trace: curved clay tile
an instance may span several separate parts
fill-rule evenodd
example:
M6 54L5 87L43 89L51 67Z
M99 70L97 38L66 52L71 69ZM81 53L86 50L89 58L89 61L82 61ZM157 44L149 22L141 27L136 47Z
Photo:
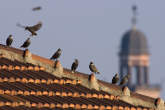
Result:
M25 66L21 66L20 69L21 70L23 71L27 69Z
M31 79L27 80L26 78L22 78L21 82L23 83L32 82Z
M30 92L28 91L24 91L24 95L27 96L25 95L30 95Z
M51 103L50 106L50 108L55 108L55 104L53 103Z
M54 92L53 91L49 91L48 96L54 96Z
M36 95L41 96L42 94L42 92L41 91L37 91L36 94Z
M17 70L23 70L19 67L21 66L15 66L14 69Z
M42 78L41 83L47 83L47 82L44 78L43 80Z
M41 95L48 95L48 91L43 91L43 94Z
M14 81L20 82L22 80L20 78L16 78L16 80Z
M28 65L27 70L33 70L35 69L31 66L29 66Z
M9 67L5 65L4 65L0 67L2 68L0 69L7 69Z
M27 81L30 83L34 83L34 79L31 78Z
M39 71L41 69L37 66L35 66L34 69L34 71Z
M9 65L8 68L9 71L14 70L14 67L11 65Z
M11 91L7 90L6 91L5 89L4 94L11 94Z
M4 82L8 82L9 80L9 79L5 77L3 80Z
M45 107L50 108L50 104L46 103L42 106Z
M53 80L52 79L48 79L47 82L47 84L52 84L53 82Z
M34 83L37 84L41 83L40 79L35 79Z
M10 84L12 82L15 82L15 78L14 77L10 77L9 80Z
M36 95L36 92L35 91L31 91L30 94L31 95Z
M66 103L65 102L62 106L62 108L66 109L67 108L70 106Z

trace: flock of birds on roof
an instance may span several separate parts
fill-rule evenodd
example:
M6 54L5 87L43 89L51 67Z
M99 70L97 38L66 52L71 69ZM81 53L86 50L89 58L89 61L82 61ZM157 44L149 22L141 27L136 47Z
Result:
M36 32L41 29L42 25L42 22L41 21L36 24L32 26L25 26L18 23L17 26L23 28L31 33L31 34L30 37L29 37L28 37L24 43L19 47L24 48L28 48L31 43L31 42L30 38L31 37L33 36L37 36L37 33ZM12 35L9 35L9 36L6 41L6 45L9 46L11 46L13 41L13 39ZM38 11L42 9L42 7L38 6L36 7L35 7L31 10L34 11Z
M31 33L30 37L31 36L37 36L36 30L37 32L42 26L42 22L38 22L36 25L30 26L23 26L19 24L16 25L22 28L23 28ZM19 47L24 48L28 48L28 47L31 43L30 38L29 36L24 43ZM11 46L13 41L13 36L11 35L10 34L6 41L6 45L9 46Z
M21 48L28 48L28 47L31 43L30 38L31 37L33 36L37 36L37 35L36 31L40 30L42 26L42 22L38 22L38 23L32 26L24 26L20 24L17 24L17 26L23 28L31 33L30 37L29 36L26 40L20 47ZM90 71L96 74L100 74L100 73L92 61L91 61L89 65L89 67ZM59 60L57 59L61 56L62 50L59 48L53 55L50 59L53 60ZM74 59L76 60L72 63L71 68L72 73L76 72L76 70L78 67L79 63L78 59ZM128 82L129 76L128 74L124 76L123 79L122 78L119 84L120 85L124 85ZM6 41L6 45L9 46L11 46L12 45L13 39L12 35L9 35ZM119 76L116 72L115 76L113 76L112 80L112 84L117 84L119 81ZM37 7L35 7L31 10L36 11L43 9L39 6Z

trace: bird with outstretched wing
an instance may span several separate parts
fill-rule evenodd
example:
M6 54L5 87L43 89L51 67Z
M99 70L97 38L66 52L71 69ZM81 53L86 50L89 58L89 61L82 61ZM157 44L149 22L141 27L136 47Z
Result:
M40 30L42 26L42 22L38 22L36 25L30 26L24 26L18 23L17 26L25 29L26 30L27 30L31 33L31 37L32 36L36 35L35 36L37 35L36 31Z

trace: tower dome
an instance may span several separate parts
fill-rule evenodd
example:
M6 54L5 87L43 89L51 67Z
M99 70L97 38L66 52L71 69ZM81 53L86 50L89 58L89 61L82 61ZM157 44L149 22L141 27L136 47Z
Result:
M121 45L120 55L134 55L149 54L147 43L146 37L145 36L142 32L137 29L136 30L137 17L136 19L137 12L137 8L135 4L132 8L133 13L132 22L132 28L124 34L122 38Z
M122 37L121 42L119 56L119 67L120 79L123 79L127 74L129 77L128 82L127 84L130 89L140 94L146 95L152 97L159 97L160 95L160 89L162 89L158 86L154 87L149 85L149 52L147 43L147 39L144 33L137 29L136 27L137 19L136 15L138 14L137 11L137 7L135 4L132 8L133 13L132 22L132 26L130 30L126 31Z
M120 55L123 54L121 55L126 55L130 54L135 55L145 54L149 54L147 43L147 41L145 35L140 31L136 29L132 29L128 31L123 35L121 42L121 46Z
M137 7L135 6L132 7L133 13L132 23L132 27L130 30L126 31L122 37L121 41L119 57L120 58L120 62L119 66L120 70L120 74L121 80L125 74L125 73L129 75L130 77L128 82L128 86L131 88L133 88L134 85L142 86L143 85L148 85L148 75L149 57L149 53L148 49L146 35L145 37L144 33L137 29L136 27L137 17L136 19L137 11L136 13ZM132 77L133 74L136 74L136 80L135 82L131 82L133 81L131 77ZM133 69L137 70L133 72L132 69Z

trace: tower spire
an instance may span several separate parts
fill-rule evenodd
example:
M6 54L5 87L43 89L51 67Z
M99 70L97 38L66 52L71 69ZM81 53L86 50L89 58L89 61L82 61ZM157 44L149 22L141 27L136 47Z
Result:
M134 5L132 7L133 14L132 21L132 27L133 29L136 28L137 18L137 7L138 6Z

